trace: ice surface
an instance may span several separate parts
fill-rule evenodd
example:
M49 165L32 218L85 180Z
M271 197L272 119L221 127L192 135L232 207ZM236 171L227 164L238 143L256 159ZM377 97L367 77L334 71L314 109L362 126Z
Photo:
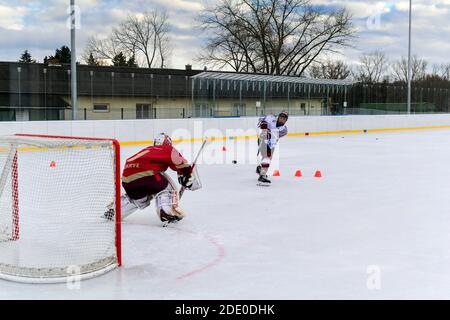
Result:
M282 139L278 152L279 162L271 169L280 169L281 177L272 177L272 186L268 188L256 187L255 164L246 163L242 155L233 156L232 141L227 141L227 152L222 151L223 142L214 142L207 147L219 156L227 155L226 164L211 164L211 158L198 166L204 189L194 192L186 192L181 202L182 207L189 215L179 224L163 228L156 215L154 205L128 218L123 224L123 267L100 277L82 282L80 290L72 290L63 285L29 285L0 281L0 299L313 299L320 298L329 299L450 298L450 130L431 131L392 133L376 133L363 135L292 137ZM123 147L122 160L138 151L142 147ZM315 170L321 170L323 178L313 178ZM303 178L294 177L295 170L302 170ZM246 144L244 140L237 140L238 145Z

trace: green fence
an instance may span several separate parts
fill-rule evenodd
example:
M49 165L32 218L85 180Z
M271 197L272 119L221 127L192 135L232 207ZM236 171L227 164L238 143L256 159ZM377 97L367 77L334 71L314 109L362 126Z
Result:
M361 112L367 111L368 113L375 114L379 113L380 114L398 114L407 113L407 103L361 103L359 108ZM437 108L435 104L431 103L424 102L422 103L411 103L411 113L433 113L437 112Z

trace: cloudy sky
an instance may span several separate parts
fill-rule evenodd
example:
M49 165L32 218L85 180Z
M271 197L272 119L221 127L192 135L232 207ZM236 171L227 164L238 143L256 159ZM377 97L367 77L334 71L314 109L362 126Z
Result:
M77 45L79 54L83 51L88 37L94 35L101 37L107 35L112 27L116 25L130 13L137 13L156 8L166 10L170 17L173 52L170 67L183 68L187 64L192 64L196 68L203 68L194 59L200 52L206 38L196 26L196 16L206 4L214 3L214 0L76 0L76 4L80 7L81 19L81 28L78 32ZM28 49L36 60L42 61L44 56L53 54L55 49L63 45L70 45L70 31L66 26L69 0L0 0L0 61L16 61L24 50ZM394 59L407 54L408 16L409 0L380 1L364 0L312 0L313 4L326 7L346 7L354 15L354 23L358 30L357 37L354 48L344 50L340 58L350 62L357 61L360 54L378 49L385 51L390 58ZM450 62L450 0L413 0L414 37L413 42L414 53L428 60L430 64L437 63Z

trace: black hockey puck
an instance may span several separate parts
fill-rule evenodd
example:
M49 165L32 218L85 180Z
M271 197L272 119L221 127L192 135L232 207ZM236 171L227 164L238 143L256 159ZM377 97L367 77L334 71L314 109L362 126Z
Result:
M233 164L237 164L237 161L235 160L232 161Z

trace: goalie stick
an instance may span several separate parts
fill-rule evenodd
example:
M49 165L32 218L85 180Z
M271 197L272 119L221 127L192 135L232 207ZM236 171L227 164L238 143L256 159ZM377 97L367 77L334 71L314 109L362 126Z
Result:
M191 169L191 173L192 173L196 165L196 163L205 146L208 141L207 139L204 139L199 151L198 152L192 164ZM179 221L175 220L173 221L168 221L164 222L163 227L164 228L168 227L169 226ZM179 192L179 195L178 200L181 200L183 194L186 189L186 187L182 186Z

